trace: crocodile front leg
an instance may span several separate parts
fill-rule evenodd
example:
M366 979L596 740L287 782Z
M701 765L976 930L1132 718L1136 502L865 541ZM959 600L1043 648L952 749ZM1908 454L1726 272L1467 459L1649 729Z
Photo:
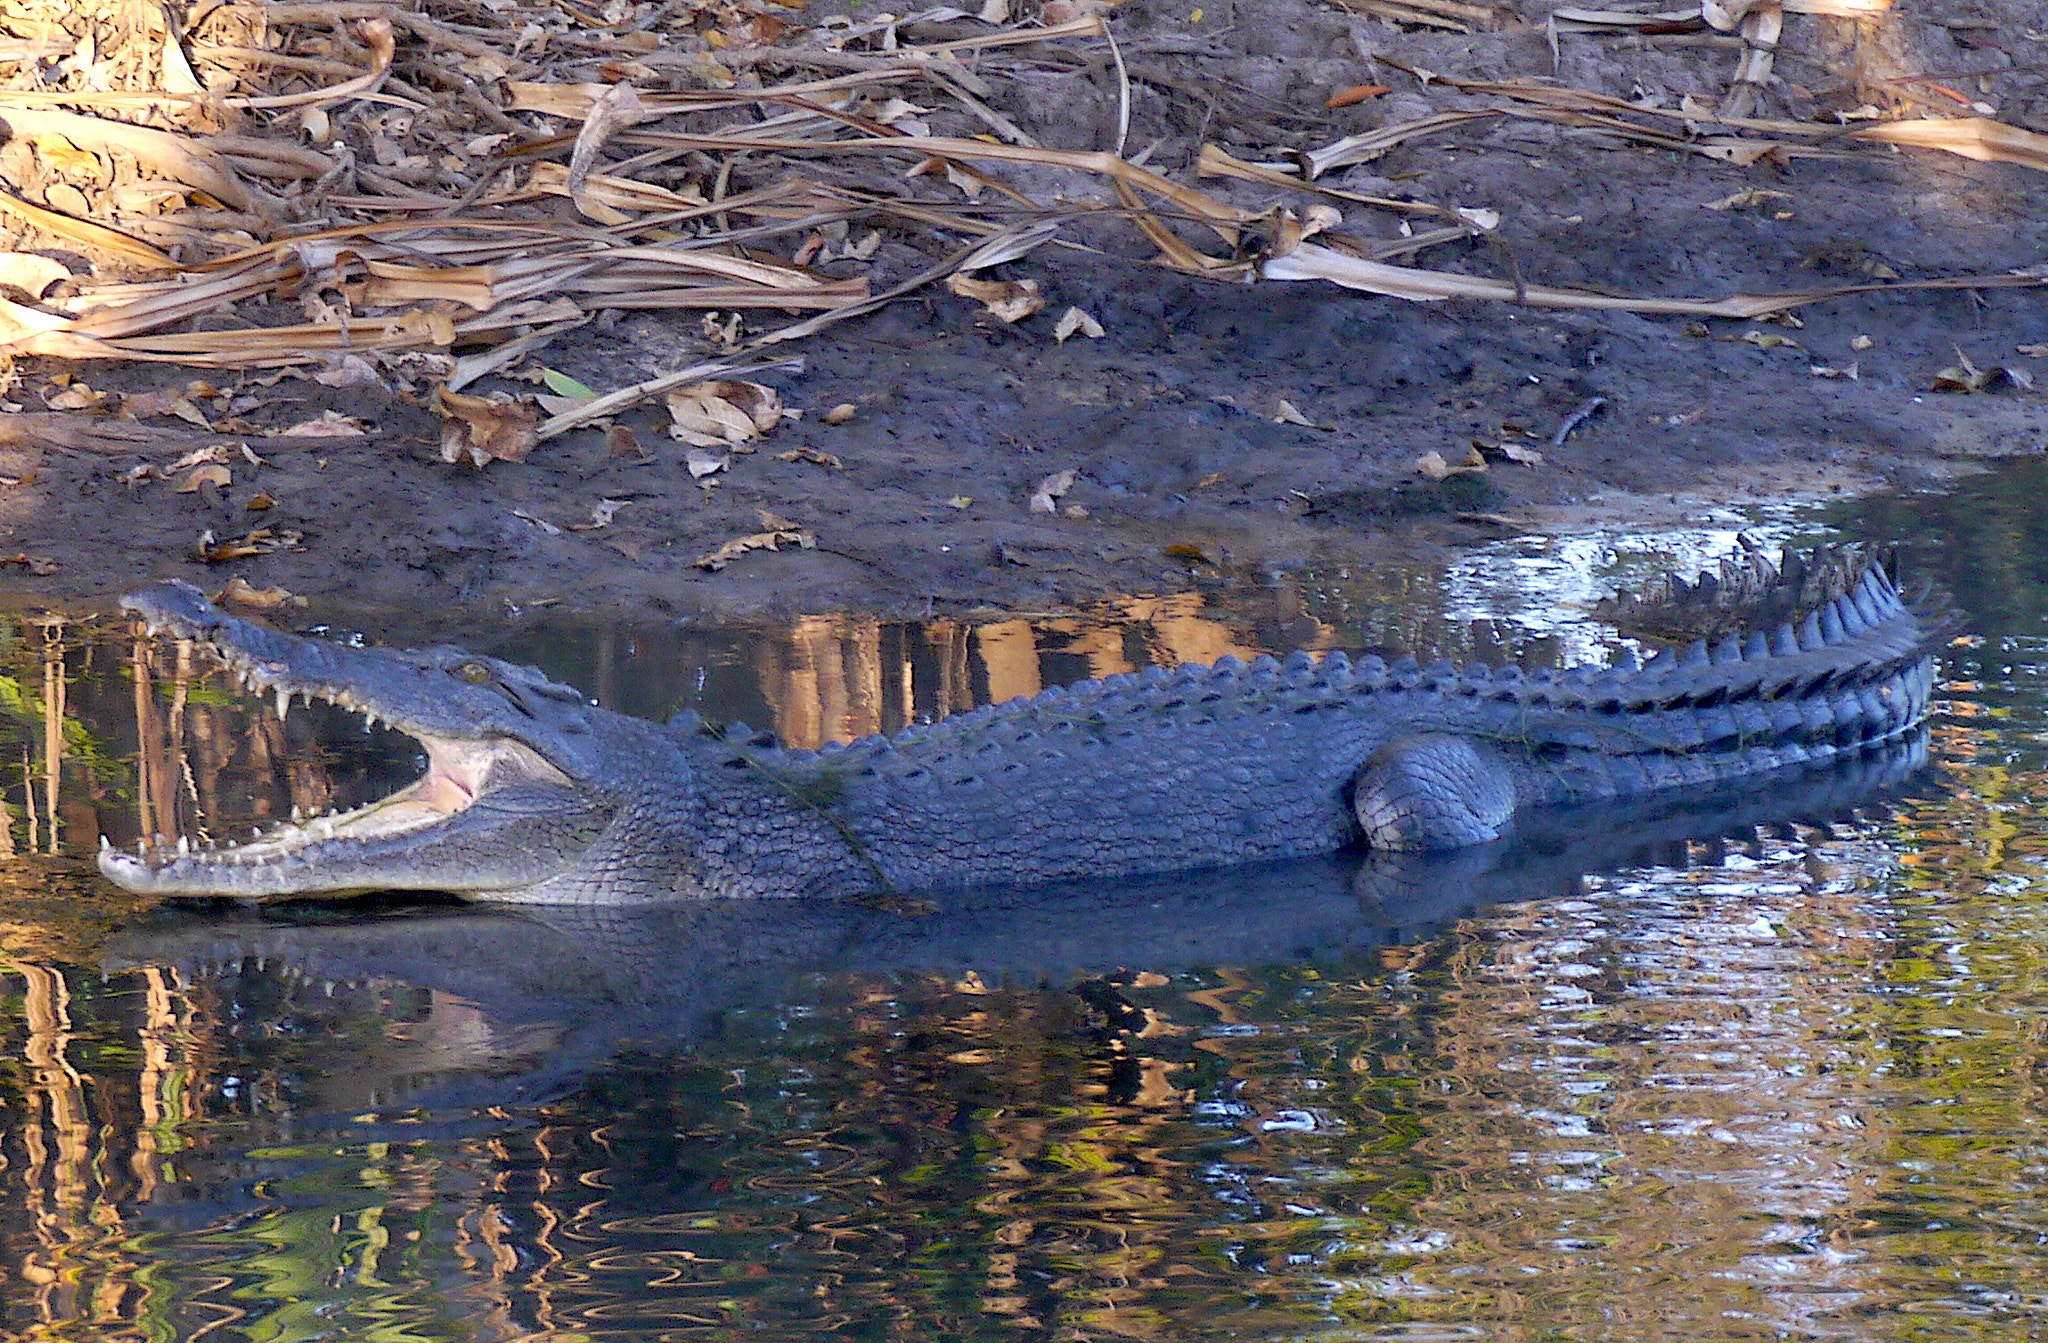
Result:
M1361 770L1354 788L1354 810L1370 848L1397 851L1446 850L1488 842L1498 837L1515 810L1517 794L1511 769L1498 750L1464 736L1446 733L1415 733L1397 739L1378 749Z

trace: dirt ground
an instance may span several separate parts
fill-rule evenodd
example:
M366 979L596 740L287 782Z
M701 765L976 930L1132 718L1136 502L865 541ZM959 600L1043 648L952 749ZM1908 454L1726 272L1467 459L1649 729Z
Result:
M762 376L801 414L700 482L651 407L623 415L649 455L622 456L593 428L481 471L441 460L441 417L403 380L333 387L304 376L209 375L236 422L276 430L334 409L362 423L364 436L249 440L263 461L224 488L134 482L134 467L175 454L28 430L0 445L0 541L32 599L94 603L155 576L289 589L318 612L396 610L482 625L540 608L677 619L833 610L1043 609L1116 591L1159 591L1268 570L1333 565L1559 527L1650 524L1732 503L1935 485L1982 458L2043 451L2048 294L2028 287L1898 290L1800 305L1791 323L1563 309L1504 301L1413 302L1312 282L1223 283L1158 268L1136 235L1084 220L1061 234L1096 251L1041 248L988 274L1042 285L1045 309L1012 325L938 284L780 350L804 366ZM2048 265L2048 174L2024 165L1865 142L1741 165L1522 116L1471 120L1320 179L1351 193L1499 214L1491 235L1437 245L1401 264L1614 294L1698 298L2005 273ZM1189 185L1203 142L1256 161L1439 112L1503 105L1444 81L1532 79L1624 99L1725 98L1742 39L1718 32L1630 37L1545 30L1551 4L1517 0L1509 27L1474 34L1409 27L1303 0L1127 0L1108 14L1131 84L1127 153ZM1975 116L2048 133L2048 3L1910 1L1876 24L1790 13L1756 117L1812 122L1873 105L1893 115ZM1115 141L1119 82L1101 44L1063 66L984 70L990 105L1046 146L1099 151ZM601 392L703 358L699 314L611 314L551 344L545 363ZM65 372L131 394L186 385L187 368L37 360L20 361L12 400L40 412ZM230 538L260 526L298 534L298 548L207 564L196 558L201 533ZM695 563L728 539L762 531L765 512L817 543L746 553L716 572ZM931 240L883 229L876 288L931 264ZM1275 187L1203 181L1202 188L1248 209L1317 202ZM1108 197L1101 181L1020 166L1009 175L1039 191ZM1396 240L1399 216L1337 201L1352 234ZM1051 338L1070 305L1096 318L1102 337ZM1944 369L1989 375L1980 391L1935 391ZM1486 467L1433 478L1420 459L1464 464L1478 441ZM1388 91L1331 110L1336 91L1373 83ZM1071 482L1036 511L1031 496L1070 471Z

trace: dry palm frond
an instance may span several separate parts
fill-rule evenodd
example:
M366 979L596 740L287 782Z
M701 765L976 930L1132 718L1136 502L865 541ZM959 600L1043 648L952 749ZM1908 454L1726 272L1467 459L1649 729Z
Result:
M1051 242L1063 222L1085 213L1132 228L1164 266L1227 280L1311 278L1424 301L1455 296L1539 304L1747 316L1854 290L1704 298L1634 298L1386 264L1391 258L1493 228L1457 211L1342 191L1313 179L1436 134L1499 117L1533 118L1726 161L1861 152L1870 140L2048 168L2044 137L1980 118L1841 127L1738 117L1732 107L1662 109L1541 84L1440 81L1492 105L1449 111L1254 164L1204 145L1199 174L1433 220L1435 226L1396 241L1310 235L1327 224L1264 201L1250 210L1111 153L1039 146L990 103L992 89L1037 47L1105 39L1100 17L914 46L897 18L811 31L743 0L709 0L694 9L619 0L602 26L570 8L514 7L491 29L455 0L215 7L182 32L137 9L108 22L87 78L67 37L41 37L59 85L0 89L0 121L70 204L0 193L0 218L26 241L86 253L107 269L24 298L0 297L0 352L254 368L428 351L458 386L608 309L708 309L747 313L756 327L731 358L745 360L902 295ZM1456 0L1359 0L1425 23L1488 27L1514 21L1506 9ZM1638 31L1696 16L1560 9L1553 23ZM1874 13L1886 0L1766 0L1737 14ZM854 230L887 228L927 256L880 263ZM540 427L541 438L592 418L587 406ZM2038 282L2025 276L1941 281L1960 287ZM943 108L961 134L931 134L931 108Z

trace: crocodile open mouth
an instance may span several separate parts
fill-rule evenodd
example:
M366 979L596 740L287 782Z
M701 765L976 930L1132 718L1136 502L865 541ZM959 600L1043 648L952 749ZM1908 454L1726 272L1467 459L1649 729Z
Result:
M312 815L293 805L291 819L257 827L252 837L237 843L220 836L217 825L198 825L198 835L146 835L127 851L101 839L100 867L123 885L172 893L261 887L311 866L342 872L370 862L391 843L446 827L496 790L515 784L568 786L568 777L527 744L502 736L454 737L417 725L345 685L302 678L285 661L272 661L218 640L172 616L144 620L150 637L171 636L195 646L223 671L232 687L275 706L276 726L291 722L300 738L321 727L312 755L339 764L316 791L326 797L360 798L375 790L374 801ZM279 779L256 780L269 796L254 808L258 815L277 815ZM293 721L311 710L322 723ZM387 792L395 777L411 780Z

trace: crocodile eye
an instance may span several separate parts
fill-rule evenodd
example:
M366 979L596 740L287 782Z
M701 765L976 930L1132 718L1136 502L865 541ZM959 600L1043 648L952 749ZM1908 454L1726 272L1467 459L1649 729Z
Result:
M493 679L491 671L486 665L477 661L468 661L453 667L453 674L471 684L484 684Z

